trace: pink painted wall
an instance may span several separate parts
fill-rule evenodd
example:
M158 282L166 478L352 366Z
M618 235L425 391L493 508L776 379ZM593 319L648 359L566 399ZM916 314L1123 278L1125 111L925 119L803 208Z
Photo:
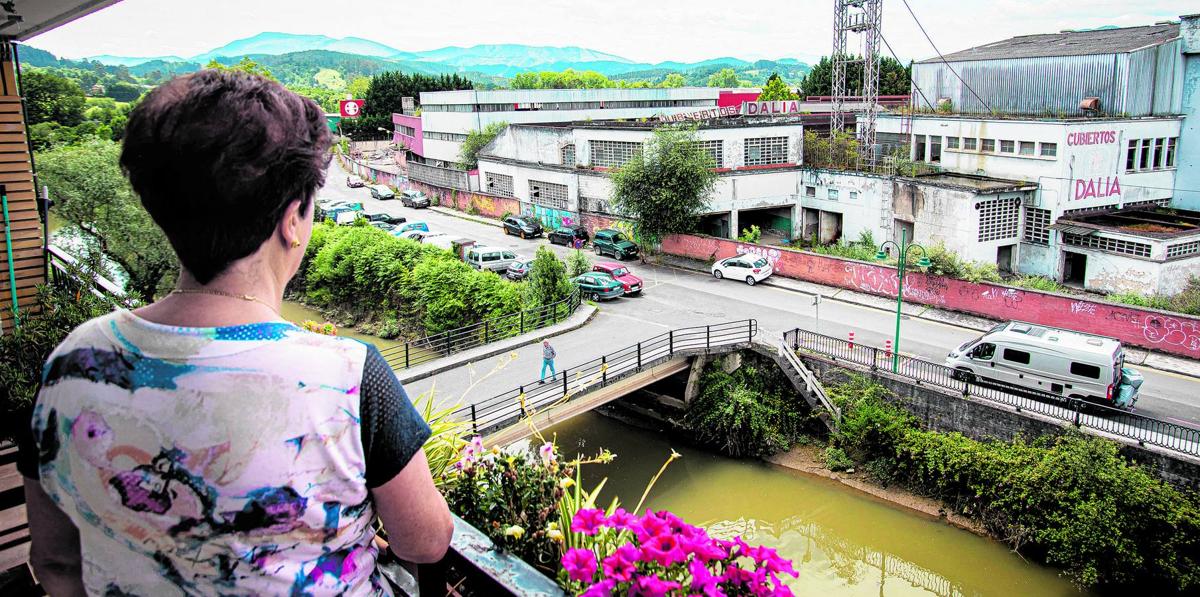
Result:
M1200 318L1137 308L1068 296L984 283L976 283L913 272L905 276L904 300L1000 320L1018 320L1115 337L1127 344L1200 359ZM845 288L876 295L894 297L898 286L897 272L894 268L838 258L701 236L675 235L664 240L662 250L669 254L704 260L725 258L740 253L754 253L768 257L780 275L830 286Z
M471 192L457 191L410 180L406 183L408 188L419 190L431 197L441 197L440 205L468 213L474 212L481 216L499 219L506 213L519 214L521 209L519 201L514 198L497 196Z
M748 92L742 93L725 90L719 92L717 107L741 106L743 102L752 102L757 100L760 92Z
M392 120L394 124L400 124L411 127L415 130L415 136L404 135L398 132L393 133L393 143L401 143L410 148L415 154L424 156L423 149L423 136L422 119L418 116L407 115L399 113L392 113Z

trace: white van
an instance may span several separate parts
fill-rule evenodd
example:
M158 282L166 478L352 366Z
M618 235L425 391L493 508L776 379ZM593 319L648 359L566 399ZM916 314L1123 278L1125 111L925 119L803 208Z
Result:
M1066 399L1073 398L1118 407L1132 407L1136 401L1141 381L1141 375L1124 367L1124 353L1121 343L1116 339L1016 321L997 325L979 338L965 343L949 354L945 364L952 369L954 378L1043 391Z
M508 266L519 258L514 251L499 247L484 246L482 247L471 247L466 253L464 260L467 264L477 269L493 271L499 273L507 272Z

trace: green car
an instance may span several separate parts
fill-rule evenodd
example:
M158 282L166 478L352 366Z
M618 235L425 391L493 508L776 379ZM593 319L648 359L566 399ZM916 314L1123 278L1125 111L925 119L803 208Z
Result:
M592 300L607 300L620 297L624 294L624 288L620 282L605 274L594 272L590 272L573 278L572 282L579 287L583 297Z
M593 242L595 252L600 255L607 254L619 260L638 256L639 249L637 245L628 239L622 232L612 229L603 229L596 232Z

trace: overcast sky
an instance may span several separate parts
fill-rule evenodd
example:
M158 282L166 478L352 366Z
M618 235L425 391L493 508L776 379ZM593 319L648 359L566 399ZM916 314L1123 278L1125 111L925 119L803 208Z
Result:
M580 46L646 62L669 60L691 61L726 56L750 59L792 57L807 61L829 52L832 42L832 0L771 0L756 2L721 0L407 0L126 0L31 40L29 44L69 58L109 54L128 56L195 55L237 39L265 31L363 37L403 50L427 50L446 46L502 43L560 46ZM1111 25L1126 26L1151 24L1198 11L1197 0L907 0L941 51L949 52L1018 35ZM901 0L884 0L883 35L903 60L927 58L935 55Z

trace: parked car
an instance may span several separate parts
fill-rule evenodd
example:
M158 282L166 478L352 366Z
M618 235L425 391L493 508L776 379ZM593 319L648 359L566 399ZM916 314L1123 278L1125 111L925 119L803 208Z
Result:
M398 232L419 231L429 232L429 228L426 222L422 221L415 221L411 222L406 222L401 224L398 228Z
M398 229L394 229L391 234L397 237L420 242L427 233L426 231L418 230L411 230L403 231Z
M945 364L953 370L953 376L961 380L1037 390L1066 398L1072 398L1122 408L1132 408L1136 402L1143 379L1137 371L1124 367L1125 356L1121 342L1115 339L1062 329L1014 321L997 325L979 338L965 343L949 353Z
M338 200L327 203L325 207L327 211L335 210L341 208L343 208L355 211L363 211L365 206L360 202L354 202L343 200Z
M589 272L576 277L571 280L578 287L585 298L592 300L608 300L620 297L624 294L624 289L620 282L605 274L596 272Z
M369 225L377 228L382 230L386 232L391 232L396 229L394 225L386 222L374 221L369 223Z
M331 216L326 216L331 218L337 225L347 226L355 224L358 219L362 217L361 212L357 212L349 210L337 210L333 212L330 212Z
M477 269L493 271L499 273L505 272L512 263L518 260L518 256L512 250L492 246L485 246L481 247L471 247L465 255L464 260L467 264Z
M522 238L536 238L541 236L543 232L542 224L535 218L531 216L509 216L502 219L502 224L505 234L519 236Z
M394 192L388 187L384 185L372 185L370 188L372 198L380 200L388 200L396 198Z
M764 280L773 274L773 268L765 257L749 254L741 254L718 261L713 265L711 271L713 276L718 279L728 278L736 280L743 280L749 285L753 285Z
M528 276L534 260L519 256L517 260L510 264L506 272L505 276L510 279L516 281L523 280Z
M643 289L643 280L632 274L628 268L622 264L610 262L600 262L593 265L593 271L603 273L608 275L621 284L625 295L633 295L640 294Z
M363 216L371 223L382 222L380 223L397 224L401 224L407 221L405 217L401 216L396 216L382 212L364 212Z
M360 188L365 186L365 182L360 178L356 176L351 175L346 177L346 183L349 188Z
M571 226L567 227L560 227L550 232L547 236L550 243L571 247L569 246L574 246L576 240L581 241L580 246L586 245L589 241L589 236L585 227L581 226Z
M624 233L613 229L604 229L597 231L593 243L594 250L599 255L607 254L619 260L637 257L639 250L638 246L627 238Z
M428 208L431 204L430 199L423 192L415 190L405 190L401 192L400 200L403 206L414 208Z

